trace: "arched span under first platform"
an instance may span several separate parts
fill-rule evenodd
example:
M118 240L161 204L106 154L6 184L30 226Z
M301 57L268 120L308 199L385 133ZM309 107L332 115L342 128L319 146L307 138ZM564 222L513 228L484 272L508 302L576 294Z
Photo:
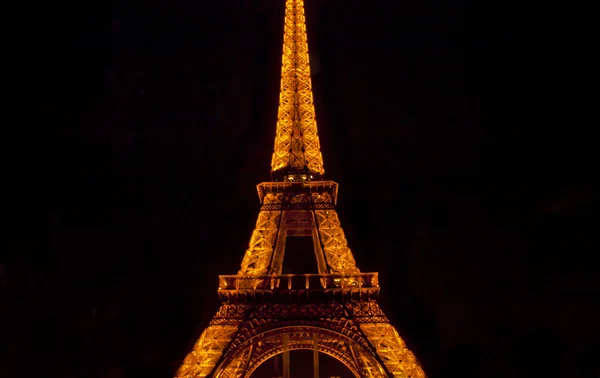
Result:
M223 360L216 370L214 377L219 378L242 377L249 378L260 365L271 358L286 351L301 350L313 350L316 336L318 352L331 356L346 366L353 375L358 378L366 376L375 377L385 377L386 374L382 365L374 356L366 344L341 333L326 328L307 325L289 325L267 330L250 338L236 347L235 351ZM288 338L287 344L282 340L286 334Z

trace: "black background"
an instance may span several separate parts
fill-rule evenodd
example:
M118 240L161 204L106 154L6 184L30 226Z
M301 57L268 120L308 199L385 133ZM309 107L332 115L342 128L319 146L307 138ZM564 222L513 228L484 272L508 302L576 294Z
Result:
M341 183L338 212L361 271L380 271L383 308L431 377L598 377L600 298L597 252L597 198L594 187L593 141L577 105L584 50L583 12L559 3L404 0L400 1L306 0L309 46L313 60L313 89L327 177ZM277 108L284 2L275 0L229 1L163 1L61 4L37 4L23 14L7 12L5 60L15 67L4 72L10 87L5 104L12 112L3 139L6 225L0 262L3 266L0 288L2 377L56 374L61 377L170 377L217 309L216 275L237 272L259 208L254 185L268 179Z

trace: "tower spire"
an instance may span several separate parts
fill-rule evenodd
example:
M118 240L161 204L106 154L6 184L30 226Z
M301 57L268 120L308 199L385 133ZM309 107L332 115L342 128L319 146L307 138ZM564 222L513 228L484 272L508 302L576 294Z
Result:
M286 0L285 19L282 62L280 96L274 148L271 165L272 178L277 180L285 177L289 179L300 178L299 174L305 174L304 179L319 178L324 172L323 162L317 129L310 73L310 67L303 0Z

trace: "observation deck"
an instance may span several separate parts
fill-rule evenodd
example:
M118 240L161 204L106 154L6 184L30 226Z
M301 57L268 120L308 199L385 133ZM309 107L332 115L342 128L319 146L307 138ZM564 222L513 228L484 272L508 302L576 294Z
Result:
M338 274L293 274L254 276L220 275L218 291L219 297L222 302L267 302L282 303L311 301L316 299L342 301L354 301L377 300L379 293L378 272L371 272L348 275Z

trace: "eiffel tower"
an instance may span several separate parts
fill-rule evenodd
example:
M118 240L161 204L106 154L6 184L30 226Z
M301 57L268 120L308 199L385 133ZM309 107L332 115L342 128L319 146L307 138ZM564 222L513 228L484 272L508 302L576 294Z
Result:
M283 354L283 377L289 378L289 351L301 349L313 350L314 376L318 377L318 353L330 355L342 363L357 377L426 377L414 356L378 305L379 286L377 273L365 273L358 270L336 212L338 183L324 179L324 170L314 110L303 0L286 0L281 85L274 149L271 165L271 181L260 183L257 187L261 207L252 236L237 275L219 275L218 294L221 306L177 371L177 378L213 377L217 378L250 377L259 365L278 354ZM287 237L312 237L318 274L281 274Z

